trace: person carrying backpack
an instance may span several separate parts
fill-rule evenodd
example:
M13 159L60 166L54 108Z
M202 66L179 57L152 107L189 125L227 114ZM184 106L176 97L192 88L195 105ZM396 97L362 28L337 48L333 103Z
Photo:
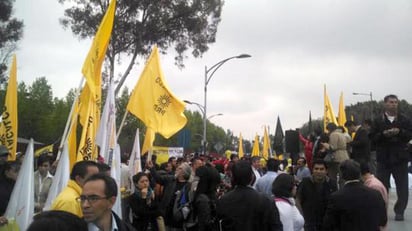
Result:
M184 223L184 229L188 231L202 231L206 230L211 231L217 230L216 207L216 199L217 201L216 191L217 187L220 182L220 176L218 172L215 168L208 166L200 166L196 171L196 175L199 179L198 183L193 195L193 199L191 201L191 210L189 215Z
M191 168L189 164L185 163L180 164L176 169L175 175L159 175L154 167L152 161L147 161L146 166L150 171L150 173L157 183L161 184L164 187L163 192L163 196L160 200L159 204L159 208L162 212L162 216L164 216L164 222L166 226L167 230L171 230L175 231L182 230L183 222L182 220L176 219L174 212L174 207L176 199L179 195L179 194L186 195L186 193L180 193L185 189L190 187L186 186L190 177L191 173Z

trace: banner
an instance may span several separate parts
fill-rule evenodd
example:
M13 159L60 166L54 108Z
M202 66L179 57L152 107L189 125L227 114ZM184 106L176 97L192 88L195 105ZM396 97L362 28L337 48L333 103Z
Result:
M154 155L158 156L157 157L157 161L156 162L157 164L161 164L167 162L170 157L177 157L175 158L183 157L184 152L184 148L182 147L165 147L153 146L152 150Z
M17 107L18 109L17 100L17 71L16 56L14 55L10 71L9 80L5 100L5 104L3 110L0 127L0 143L8 148L10 154L7 160L15 160L16 158L17 143L18 131L17 132L18 126L18 114Z

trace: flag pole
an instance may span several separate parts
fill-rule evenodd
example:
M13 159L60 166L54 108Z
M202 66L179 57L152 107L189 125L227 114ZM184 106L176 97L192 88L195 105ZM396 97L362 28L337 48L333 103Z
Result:
M74 100L72 105L71 108L66 124L61 141L59 146L57 155L56 160L57 162L60 158L61 152L63 148L64 142L65 142L67 138L67 134L70 132L69 127L71 124L71 116L73 112L76 103L77 103L80 93L85 78L83 77L82 77L79 85L76 91Z
M128 114L128 110L126 109L125 113L122 119L121 123L117 132L116 143L119 137L125 122L125 120Z

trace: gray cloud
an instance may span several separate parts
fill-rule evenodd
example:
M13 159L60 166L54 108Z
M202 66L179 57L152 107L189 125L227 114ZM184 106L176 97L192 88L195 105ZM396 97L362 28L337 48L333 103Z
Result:
M203 104L204 65L211 66L222 59L243 53L252 54L252 59L232 60L225 64L216 72L208 86L208 114L223 113L224 116L213 118L213 122L226 129L231 129L237 134L242 132L245 138L252 138L257 133L263 135L263 125L270 125L271 133L274 133L276 118L279 114L284 129L297 128L308 120L309 109L313 118L323 117L323 87L325 83L336 114L340 92L344 93L346 105L369 100L368 96L353 96L352 92L373 92L374 99L381 100L387 93L393 93L406 100L412 102L408 81L411 75L412 47L409 43L412 39L412 2L405 0L386 1L382 0L348 0L344 1L326 0L301 1L297 0L280 1L267 0L226 0L223 11L216 42L201 59L188 58L185 63L186 68L180 70L174 65L173 51L161 58L166 79L171 89L178 97ZM16 0L16 13L25 20L25 36L18 53L19 81L30 81L39 76L46 76L53 87L55 96L63 97L70 88L76 88L80 79L80 72L82 64L90 45L90 41L80 41L72 35L70 31L64 31L58 23L64 8L55 1L45 0ZM143 67L144 60L140 59L126 83L129 89L133 88ZM115 68L119 72L124 72L126 60L122 65ZM196 107L188 105L187 109L198 110Z

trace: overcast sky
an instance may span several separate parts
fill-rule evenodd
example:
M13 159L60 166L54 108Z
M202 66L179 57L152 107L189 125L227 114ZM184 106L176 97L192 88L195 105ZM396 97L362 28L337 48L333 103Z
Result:
M178 97L203 104L204 67L209 67L223 59L243 53L251 54L252 58L231 60L222 66L215 74L208 85L208 116L219 113L225 115L212 118L212 122L226 129L231 129L237 136L241 132L245 139L252 139L256 133L263 136L263 125L270 125L270 134L274 134L276 119L279 114L283 129L295 129L308 120L309 109L312 113L312 118L319 118L323 116L323 85L326 83L328 94L337 115L339 96L343 91L346 105L369 100L369 96L353 96L353 92L372 93L375 100L381 100L388 93L396 94L402 99L412 102L411 82L412 66L412 2L407 0L313 0L309 1L291 0L226 0L222 13L222 20L218 28L216 42L202 58L195 59L190 56L185 62L185 68L181 70L175 66L173 54L161 57L166 80L172 90ZM63 30L58 20L63 16L64 6L60 5L57 0L15 0L15 15L25 21L24 37L20 43L17 54L18 66L18 80L30 84L38 77L45 76L52 86L54 97L64 97L71 88L76 88L80 82L82 65L91 44L90 40L80 40L69 31ZM131 90L137 81L145 61L141 59L128 78L126 84ZM115 71L124 72L125 67L117 67ZM187 105L189 110L199 110L195 106Z

